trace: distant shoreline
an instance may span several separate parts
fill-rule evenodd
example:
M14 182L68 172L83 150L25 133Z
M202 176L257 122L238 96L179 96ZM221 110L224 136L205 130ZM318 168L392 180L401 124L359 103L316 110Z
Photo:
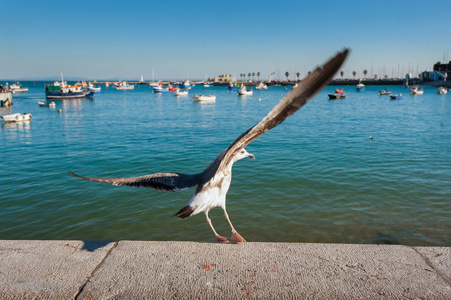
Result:
M343 86L356 85L360 82L366 85L386 86L401 85L405 85L407 80L397 78L395 79L335 79L330 82L329 85L334 86ZM236 84L243 84L247 86L255 86L260 82L262 82L269 86L281 85L282 86L292 86L301 81L283 80L274 80L270 81L262 80L239 80L233 83ZM451 82L436 81L426 82L421 82L418 78L409 79L408 85L411 86L415 85L439 87L440 86L451 88ZM125 80L127 83L137 85L147 85L161 82L163 85L170 84L174 85L184 82L179 80L143 81L145 82L135 81L129 81ZM59 79L53 80L0 80L0 83L9 82L9 83L22 82L52 82ZM95 81L94 84L103 85L107 83L111 84L123 80L103 80L101 81ZM205 84L206 80L191 80L191 84L200 85ZM230 82L217 82L215 83L209 83L215 86L228 86ZM67 80L71 82L79 82L82 80Z

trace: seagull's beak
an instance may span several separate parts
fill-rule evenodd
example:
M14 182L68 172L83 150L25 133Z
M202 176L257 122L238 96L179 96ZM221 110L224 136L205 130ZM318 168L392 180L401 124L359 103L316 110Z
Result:
M255 156L252 154L248 153L247 157L253 159L255 159Z

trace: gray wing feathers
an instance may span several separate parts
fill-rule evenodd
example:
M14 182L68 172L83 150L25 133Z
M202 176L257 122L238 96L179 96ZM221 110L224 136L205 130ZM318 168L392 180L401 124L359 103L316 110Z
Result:
M280 101L268 114L265 118L256 125L245 132L234 141L229 147L221 163L221 167L228 165L237 152L238 152L250 143L266 132L284 121L288 117L294 113L326 86L328 85L347 57L349 50L345 49L327 62L324 66L319 67L308 76L295 88Z
M158 173L137 177L104 178L80 176L70 171L67 171L70 175L88 180L98 182L110 183L114 185L121 186L140 187L157 189L158 190L172 191L173 192L182 190L187 189L198 184L200 178L200 174L193 175L189 175L177 173Z

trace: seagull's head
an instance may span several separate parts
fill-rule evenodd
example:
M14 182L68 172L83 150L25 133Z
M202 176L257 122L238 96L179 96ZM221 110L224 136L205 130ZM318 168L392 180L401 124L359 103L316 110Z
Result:
M234 161L237 161L243 158L248 158L255 159L255 155L248 153L244 148L240 150L234 158Z

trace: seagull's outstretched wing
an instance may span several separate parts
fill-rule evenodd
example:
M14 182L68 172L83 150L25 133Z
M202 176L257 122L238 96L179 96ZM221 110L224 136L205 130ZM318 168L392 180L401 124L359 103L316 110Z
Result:
M183 174L177 173L158 173L137 177L106 178L88 177L78 175L70 171L66 172L73 176L81 178L92 181L110 183L114 185L123 186L151 188L159 190L162 190L174 192L184 190L197 185L200 179L200 174L190 175Z
M228 148L221 162L220 168L224 167L230 164L234 156L246 146L253 141L266 132L284 121L288 117L294 113L316 94L329 84L335 74L343 64L349 52L349 49L345 49L327 62L324 66L319 67L304 79L297 87L292 89L268 114L264 119L237 138Z

